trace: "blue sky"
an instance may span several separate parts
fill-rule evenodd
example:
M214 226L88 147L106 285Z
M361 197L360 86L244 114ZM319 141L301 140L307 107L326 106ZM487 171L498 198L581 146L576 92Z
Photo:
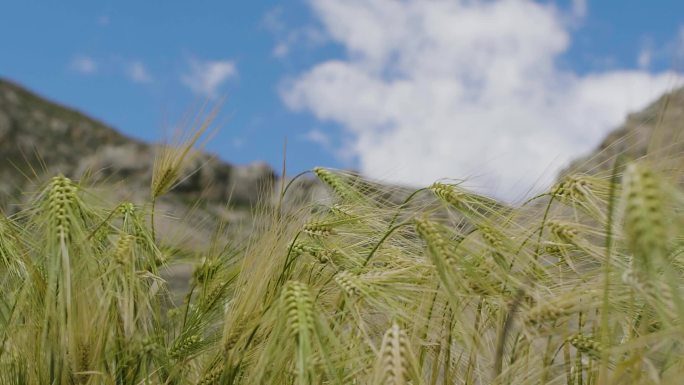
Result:
M206 101L224 100L217 122L219 130L207 148L229 162L246 163L262 159L279 169L284 138L288 137L288 166L290 174L319 165L359 169L372 177L419 185L440 177L471 178L473 187L505 197L519 197L534 183L548 178L566 161L589 150L630 111L642 107L664 91L680 85L684 29L683 1L531 1L321 0L263 1L140 2L136 1L5 2L0 13L0 75L24 85L42 95L96 117L131 136L150 141L161 139Z

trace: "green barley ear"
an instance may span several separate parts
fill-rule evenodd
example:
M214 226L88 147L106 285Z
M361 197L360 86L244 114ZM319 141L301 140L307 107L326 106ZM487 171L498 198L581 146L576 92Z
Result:
M552 324L564 317L573 312L575 304L568 301L564 301L557 303L545 303L539 304L529 309L523 318L524 322L528 327L537 328L547 324Z
M560 201L565 202L583 201L589 198L596 193L593 192L602 185L601 181L597 178L584 175L570 175L564 178L551 189L551 194Z
M202 344L202 339L200 335L196 334L191 334L189 335L184 335L177 339L168 351L168 355L173 359L180 361L194 354L198 351Z
M495 228L491 226L481 225L477 227L480 231L480 234L482 238L493 250L498 251L504 251L508 248L505 242L505 235L503 234Z
M624 202L624 230L628 245L634 254L636 261L647 271L653 268L653 262L665 256L667 245L667 235L663 203L662 188L659 180L652 170L641 164L633 163L627 167L624 178L625 191Z
M142 256L142 268L157 274L157 266L162 265L166 262L165 257L161 251L154 242L153 235L150 228L143 218L143 212L135 204L128 202L123 202L118 207L115 214L119 217L122 222L122 229L124 233L134 235L135 241L143 251Z
M24 262L20 257L20 252L18 247L19 243L18 234L18 230L13 222L0 214L0 263L8 271L10 275L16 278L24 276L26 272L26 267Z
M547 226L551 233L559 240L565 243L574 244L578 235L578 231L572 224L560 221L554 220L547 221Z
M336 283L348 297L353 298L360 296L362 293L361 289L362 285L360 281L357 276L353 274L346 271L342 271L336 275L334 279Z
M219 380L221 379L221 375L224 373L225 369L223 365L217 364L209 370L205 372L205 373L200 379L197 383L197 385L209 385L220 384Z
M478 195L468 191L457 185L435 182L429 188L439 199L470 219L477 222L486 217L501 217L506 213L507 209L499 203L490 198Z
M461 293L458 289L463 287L464 282L455 273L458 269L459 262L455 253L455 248L437 224L425 218L419 218L415 220L415 229L417 234L425 243L427 247L429 257L434 266L440 280L453 303L458 303L461 299Z
M114 252L114 258L115 262L123 266L128 266L135 262L131 259L132 253L132 248L135 241L135 237L129 234L121 234L116 244Z
M440 228L433 222L424 218L415 219L415 229L420 238L424 240L427 245L429 250L433 255L438 257L449 264L455 264L456 262L450 246L448 240L440 230Z
M68 178L61 175L52 178L49 184L38 197L35 206L38 210L37 218L45 230L44 236L48 238L44 242L49 254L54 254L59 256L66 275L70 268L70 251L73 247L81 249L90 246L87 242L82 242L85 237L86 231L90 225L89 220L92 213L88 207L84 204L79 195L79 186ZM52 260L50 270L56 271L58 263Z
M53 177L48 187L47 199L50 222L50 228L56 232L57 237L61 240L68 240L73 223L74 217L78 215L79 207L77 195L77 186L69 179L61 175Z
M182 173L188 164L196 154L192 150L197 143L200 137L205 133L217 112L216 108L193 130L180 139L178 145L163 145L156 155L152 169L151 192L152 205L150 216L152 240L156 244L155 219L154 221L156 201L159 197L165 194L173 188L179 181Z
M283 296L289 322L288 325L290 335L298 339L307 338L312 333L314 320L313 315L313 300L306 284L296 281L289 281L283 292Z
M334 234L334 230L332 224L328 223L318 222L311 222L306 224L305 224L303 228L303 232L309 235L316 237L321 237L328 236Z
M361 195L342 177L336 173L327 169L320 167L313 168L314 173L320 180L331 188L339 198L349 201L353 201L361 198Z
M319 263L324 264L328 263L333 262L337 263L340 257L339 251L335 249L326 249L320 248L322 249L315 249L310 253L313 257L317 259Z
M291 249L291 252L293 256L298 256L304 254L311 254L314 252L314 248L306 243L300 240L296 240L292 245L287 247L287 249Z
M312 354L312 346L314 335L314 315L313 300L311 294L307 285L297 281L289 281L284 288L282 296L287 318L289 335L296 341L296 366L297 384L308 384L313 376L312 371L313 366L311 362Z
M65 377L69 367L67 353L73 348L70 336L74 327L72 317L78 314L79 307L93 297L84 296L81 289L90 283L89 289L93 288L96 299L99 285L89 282L98 262L97 249L93 243L86 241L87 231L92 225L95 212L81 200L78 185L61 174L52 179L33 201L31 210L26 213L35 215L23 217L29 221L21 235L28 237L34 237L36 244L29 247L38 261L37 271L42 277L32 282L34 293L38 293L42 313L34 321L40 328L40 337L36 336L35 345L41 353L42 359L49 360L59 373L58 383Z
M395 323L387 330L383 337L379 354L379 364L377 368L373 384L386 384L399 385L418 384L422 382L413 357L411 352L409 340L405 332Z
M436 182L429 188L435 195L446 203L452 206L457 209L468 209L467 196L467 192L458 187L454 185L447 184Z
M218 110L213 110L197 127L181 137L177 144L173 145L163 145L156 154L152 170L151 193L152 199L155 199L171 190L178 181L185 167L192 159L196 154L191 151L202 135L207 131Z
M579 208L591 216L602 221L606 221L606 215L605 211L611 192L611 186L609 179L586 175L579 174L567 176L551 188L550 193L552 199L574 208Z
M507 269L510 263L505 256L506 252L510 251L510 244L509 239L505 233L493 226L487 225L479 225L478 227L480 235L484 242L489 247L495 261L501 268Z
M193 280L199 284L205 284L210 281L216 276L219 271L221 267L221 261L215 258L208 259L203 258L200 264L196 265L193 271L192 276Z
M578 350L577 351L588 355L593 358L597 359L600 358L602 353L604 349L600 342L593 338L594 337L584 335L580 333L569 337L565 340Z

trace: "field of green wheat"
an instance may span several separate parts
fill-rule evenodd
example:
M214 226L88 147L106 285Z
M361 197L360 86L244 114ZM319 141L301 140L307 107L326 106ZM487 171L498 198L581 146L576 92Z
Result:
M327 186L332 199L299 204L286 200L289 186L282 186L280 199L264 202L247 242L210 243L197 257L191 285L182 302L174 301L159 271L173 260L154 228L154 202L180 179L195 136L183 146L165 148L155 165L149 204L104 201L87 186L57 175L33 194L18 214L0 216L0 378L0 384L294 384L425 384L679 384L684 376L684 254L684 191L680 185L681 165L653 158L615 160L603 175L567 175L546 192L518 205L507 205L464 189L459 181L442 181L399 197L388 188L346 172L317 168L310 173Z

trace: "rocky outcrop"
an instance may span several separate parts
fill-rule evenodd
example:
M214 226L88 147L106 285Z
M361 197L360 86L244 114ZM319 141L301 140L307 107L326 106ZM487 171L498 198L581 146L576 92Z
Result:
M614 160L619 154L623 154L626 159L638 159L648 154L662 162L675 161L681 161L684 156L684 87L664 95L649 106L641 111L628 115L625 123L605 137L596 150L589 154L574 161L562 174L577 173L595 173L608 172L613 166Z

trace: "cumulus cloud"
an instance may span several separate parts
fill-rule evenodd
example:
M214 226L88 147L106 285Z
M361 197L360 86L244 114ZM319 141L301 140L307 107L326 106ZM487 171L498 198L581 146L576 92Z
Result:
M339 123L351 139L350 150L357 158L362 172L369 176L395 182L424 185L443 177L468 178L475 189L510 199L520 198L534 185L548 183L569 160L592 149L604 135L623 120L626 113L643 107L654 98L675 85L676 73L652 74L642 70L622 70L579 75L557 64L558 59L569 47L570 37L567 14L552 5L527 0L513 1L479 1L309 0L330 38L344 46L347 53L343 59L323 61L283 85L280 93L287 106L294 110L312 112L318 119ZM575 1L570 13L586 13L586 1Z
M306 133L303 137L303 139L309 141L313 143L321 146L327 149L331 149L331 141L328 135L323 131L319 129L312 129Z
M221 86L229 79L237 76L237 68L234 62L230 60L204 61L200 61L193 58L190 62L190 71L181 76L181 81L195 93L210 98L216 97Z
M652 53L651 49L647 48L642 48L639 52L637 59L637 61L639 68L646 69L651 65L653 53Z
M680 25L679 33L675 42L674 47L674 55L677 60L681 62L684 58L684 25L682 25L681 27Z
M588 8L587 0L573 0L572 3L572 12L575 17L581 17L579 18L586 16Z
M143 63L139 61L134 61L129 63L126 69L126 73L129 78L133 81L137 83L148 83L152 82L152 77Z
M277 58L282 59L286 57L292 52L293 48L298 46L311 47L319 45L325 42L325 36L319 29L312 26L302 26L295 28L288 27L285 22L284 10L280 5L267 11L264 15L260 23L262 27L272 33L275 38L276 43L272 51L272 55Z
M73 57L69 65L71 69L79 73L87 75L94 74L97 70L97 62L92 58L88 56L82 55L78 55Z

